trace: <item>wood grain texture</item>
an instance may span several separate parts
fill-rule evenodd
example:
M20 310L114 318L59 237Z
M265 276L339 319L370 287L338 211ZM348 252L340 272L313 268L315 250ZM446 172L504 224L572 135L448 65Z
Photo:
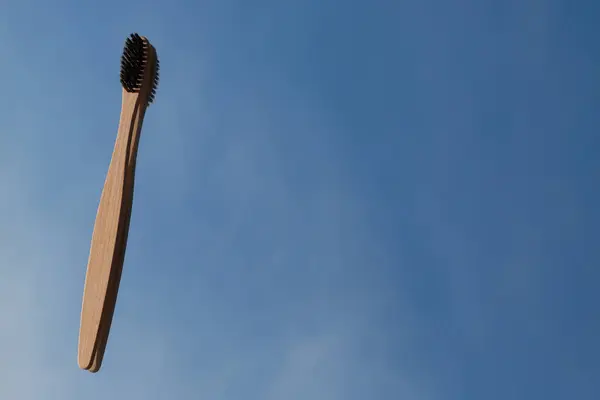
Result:
M96 373L101 367L113 317L121 278L133 201L133 191L137 153L143 120L148 103L148 97L151 88L154 70L145 73L140 91L136 93L123 92L121 115L117 137L97 212L92 238L84 288L78 350L78 364L80 368ZM156 55L154 47L150 46L148 65L153 65Z
M109 335L116 304L122 273L131 216L133 201L136 155L141 131L141 125L139 130L134 130L134 136L131 141L125 179L125 186L128 190L124 190L124 211L128 212L123 217L118 235L119 239L115 255L115 266L111 272L104 308L92 364L88 370L91 372L98 372L101 367Z

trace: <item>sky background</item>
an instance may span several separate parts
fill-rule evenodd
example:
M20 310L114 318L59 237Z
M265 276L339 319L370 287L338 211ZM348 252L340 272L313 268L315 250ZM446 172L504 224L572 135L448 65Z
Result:
M0 4L0 185L0 399L57 399L366 400L598 399L600 368L600 246L600 156L600 45L598 41L599 1L534 0L240 1L103 2L3 0ZM96 210L115 139L120 107L119 61L125 36L134 31L150 38L161 60L161 80L156 100L146 115L137 164L135 199L121 289L102 371L95 375L77 369L77 340L85 271Z

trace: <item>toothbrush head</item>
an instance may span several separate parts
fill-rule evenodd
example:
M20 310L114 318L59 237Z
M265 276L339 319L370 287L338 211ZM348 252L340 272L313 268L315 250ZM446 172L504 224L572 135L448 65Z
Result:
M120 80L124 90L130 93L148 92L148 104L152 103L154 100L159 80L159 62L154 48L146 38L141 36L136 33L132 33L126 40L121 59L121 65Z

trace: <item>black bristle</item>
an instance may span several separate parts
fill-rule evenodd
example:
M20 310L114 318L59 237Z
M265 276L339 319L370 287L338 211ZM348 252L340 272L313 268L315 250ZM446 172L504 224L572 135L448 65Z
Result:
M121 61L120 81L124 89L129 92L137 92L140 90L151 49L151 47L147 40L144 39L135 32L126 39ZM154 100L159 79L159 62L157 57L156 57L152 87L149 94L148 103L152 103Z
M130 35L126 40L121 60L121 67L120 80L123 88L129 92L135 92L140 89L142 81L144 69L146 65L149 50L147 42L136 33Z
M152 88L149 95L149 99L148 102L149 104L153 102L155 98L156 93L159 81L160 64L159 61L158 57L156 54L155 63L154 76Z

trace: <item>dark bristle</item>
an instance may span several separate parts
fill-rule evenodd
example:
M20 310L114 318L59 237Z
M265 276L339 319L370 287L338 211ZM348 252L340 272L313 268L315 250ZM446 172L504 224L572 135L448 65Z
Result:
M137 92L140 90L151 49L151 45L144 39L135 32L126 39L121 61L120 81L124 89L129 92ZM148 104L154 101L159 80L159 63L158 58L155 53L154 77L153 78L152 87L148 96Z
M126 40L121 60L121 67L120 80L123 88L129 92L135 92L139 90L141 86L144 71L147 62L149 49L148 47L148 43L137 34L135 33L130 35Z
M150 104L154 101L159 81L160 69L160 65L159 60L157 54L156 57L153 82L151 91L150 91L148 103Z

